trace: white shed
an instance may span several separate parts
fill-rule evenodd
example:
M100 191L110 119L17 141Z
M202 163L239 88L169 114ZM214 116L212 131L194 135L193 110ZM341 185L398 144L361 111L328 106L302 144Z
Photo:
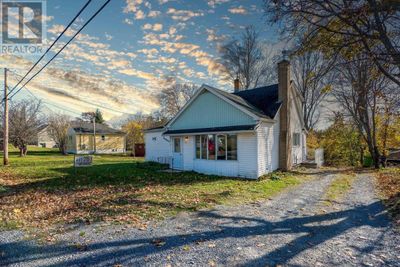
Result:
M145 130L145 151L146 149L145 158L146 161L150 161L164 163L170 163L171 154L170 150L171 150L170 144L169 137L162 135L165 131L165 127L159 127Z

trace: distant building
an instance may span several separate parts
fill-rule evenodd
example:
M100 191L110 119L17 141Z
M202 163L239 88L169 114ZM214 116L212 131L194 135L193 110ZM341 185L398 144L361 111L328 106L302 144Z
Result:
M48 132L48 127L49 126L46 125L42 126L38 133L37 140L37 145L38 147L47 148L55 148L57 147L57 143L52 139Z
M93 123L86 122L82 121L74 121L68 130L67 153L76 154L91 154L93 153L100 154L126 153L126 134L119 130L114 129L104 124L96 124L96 136L94 139L94 127Z

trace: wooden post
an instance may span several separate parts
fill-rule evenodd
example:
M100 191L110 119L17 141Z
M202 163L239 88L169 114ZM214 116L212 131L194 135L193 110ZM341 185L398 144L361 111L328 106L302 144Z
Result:
M93 121L94 131L93 129L94 136L94 140L93 144L94 152L93 154L97 153L96 152L96 117L94 113Z
M3 131L4 129L3 138L3 146L4 154L3 163L5 166L9 165L9 155L8 151L9 135L9 116L8 97L7 76L7 68L5 68L4 71L4 104Z

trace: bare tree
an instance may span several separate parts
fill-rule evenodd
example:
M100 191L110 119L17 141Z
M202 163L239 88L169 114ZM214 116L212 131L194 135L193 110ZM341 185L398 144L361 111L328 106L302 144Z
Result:
M336 55L349 48L358 54L361 50L365 56L372 61L381 72L393 82L400 86L400 32L399 28L400 16L400 2L393 0L377 0L341 1L333 0L298 0L294 1L288 0L273 1L269 0L264 0L266 12L271 23L284 22L282 32L292 37L299 38L302 44L299 49L320 50L330 56Z
M361 56L350 59L340 58L340 64L336 67L337 75L337 85L333 91L333 94L345 110L351 117L357 126L360 133L368 146L368 149L373 159L375 168L379 168L380 164L380 158L381 152L379 151L377 139L377 117L381 108L385 103L385 98L389 96L393 93L393 88L387 78L378 69L373 63Z
M53 114L48 117L47 122L48 126L47 127L47 131L50 137L54 140L58 147L60 151L63 155L66 155L68 136L68 129L70 125L71 119L69 116L60 114Z
M41 101L20 101L22 102L13 103L10 108L9 114L10 122L10 143L20 150L20 157L26 156L28 151L28 144L34 142L37 136L40 126L44 123L40 117Z
M273 54L271 50L260 42L258 33L255 30L253 26L247 27L239 40L235 39L224 45L221 50L222 56L222 63L225 67L227 73L227 77L232 81L238 78L242 89L247 89L270 83L276 78L275 71L273 68L274 64L272 64Z
M176 78L169 78L168 82L166 82L164 87L158 95L158 99L160 104L160 113L166 118L171 118L179 112L179 111L195 93L198 88L196 85L187 83L178 83Z
M304 99L303 106L303 116L306 129L309 130L313 129L318 121L320 116L319 109L321 103L329 92L331 87L330 71L333 69L333 63L325 59L321 53L317 52L305 52L303 53L292 56L292 63L294 83L297 88L300 92Z

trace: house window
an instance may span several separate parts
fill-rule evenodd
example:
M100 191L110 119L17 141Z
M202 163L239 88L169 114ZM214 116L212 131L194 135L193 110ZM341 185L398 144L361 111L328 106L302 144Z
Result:
M181 138L174 138L174 152L177 153L181 153Z
M293 133L293 146L300 146L300 133Z
M196 154L195 152L196 159L215 160L237 160L237 135L199 135L194 139L196 140L195 144Z
M215 160L215 135L208 135L208 160Z
M217 138L217 160L226 160L227 158L226 140L226 136L224 135L218 135Z
M102 142L103 140L104 142L106 138L103 134L101 137Z

